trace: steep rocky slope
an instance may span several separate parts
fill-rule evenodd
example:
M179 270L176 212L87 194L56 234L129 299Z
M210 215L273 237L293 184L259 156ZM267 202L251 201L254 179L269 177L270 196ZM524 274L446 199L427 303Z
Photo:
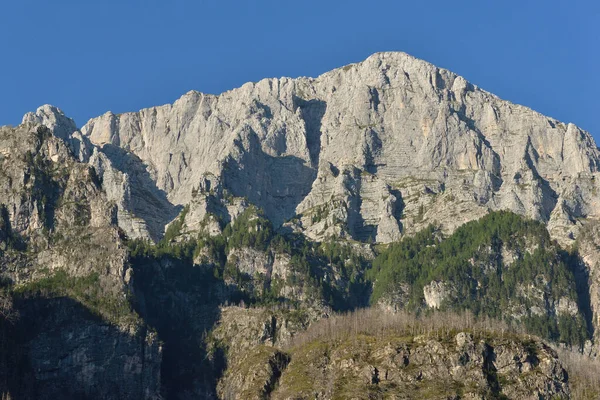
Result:
M436 219L449 231L491 209L507 209L548 223L553 236L566 243L578 233L580 218L597 216L598 210L596 174L600 163L600 155L590 135L571 124L565 124L500 99L467 82L464 78L402 53L378 53L359 63L336 69L317 78L267 79L215 96L191 91L173 104L120 115L109 113L88 122L80 131L120 169L131 176L131 193L139 202L128 210L145 221L151 234L160 236L162 222L155 219L157 208L165 217L172 216L172 205L187 205L195 195L215 194L218 203L227 194L248 199L265 210L276 226L295 217L301 217L290 225L313 238L342 233L355 239L389 242ZM202 202L203 212L189 214L197 219L216 208ZM323 211L318 219L314 216L317 210ZM143 199L145 194L156 200Z
M8 351L14 361L11 365L18 371L1 389L15 398L61 398L86 396L92 398L152 398L159 393L161 350L155 334L149 332L127 301L128 255L116 224L117 206L108 200L95 169L77 160L65 142L41 125L25 124L15 128L0 128L0 270L2 277L2 297L13 297L14 315L19 314L20 318L2 323L3 343L9 342Z
M452 73L401 53L382 53L315 78L267 79L216 96L190 92L171 105L118 115L108 113L79 128L56 107L44 106L25 116L19 128L0 128L0 322L1 334L0 390L17 398L192 398L307 398L384 397L407 393L413 397L516 398L569 396L568 377L546 343L518 335L504 335L509 325L524 325L534 334L596 357L600 302L598 268L598 173L600 154L589 133L492 96ZM430 332L355 332L302 341L306 329L340 312L367 306L370 301L387 320L406 310L428 313L434 310L470 310L479 317L507 318L500 333L486 334L461 325ZM7 318L4 298L20 317Z
M317 341L293 350L291 361L280 377L279 385L270 396L274 399L301 398L376 398L423 399L456 398L483 399L503 395L507 398L530 399L567 397L566 374L552 351L540 343L522 343L517 340L484 339L461 332L455 336L454 343L448 338L433 338L423 337L400 339L392 337L381 339L365 337L330 343Z

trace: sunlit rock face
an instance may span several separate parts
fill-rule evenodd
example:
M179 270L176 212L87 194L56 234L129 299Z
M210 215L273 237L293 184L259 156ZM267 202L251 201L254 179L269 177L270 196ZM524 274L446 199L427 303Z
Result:
M112 190L120 193L124 228L134 236L161 236L165 224L177 214L179 205L188 204L210 176L218 186L208 190L245 198L263 208L277 227L299 215L300 221L292 226L317 239L335 233L365 241L390 242L435 220L448 231L493 209L507 209L546 222L556 238L567 243L578 234L580 217L596 216L598 208L596 175L600 164L599 152L590 134L571 124L566 124L501 99L467 82L464 78L403 53L378 53L361 62L328 72L316 78L265 79L216 96L191 91L172 104L118 115L109 112L88 122L75 137L94 147L80 153L104 154L115 170L127 175L126 189ZM52 126L59 136L74 128L70 122L59 123L46 106L26 118ZM329 209L327 225L322 218L305 218L318 209ZM114 186L124 185L116 177Z

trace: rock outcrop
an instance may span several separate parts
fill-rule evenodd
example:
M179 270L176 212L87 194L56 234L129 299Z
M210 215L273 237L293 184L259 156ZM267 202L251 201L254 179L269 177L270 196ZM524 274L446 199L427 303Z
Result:
M160 391L161 346L156 335L145 330L129 331L93 318L88 311L70 299L59 299L55 300L30 300L21 305L21 322L17 328L20 332L19 343L25 350L24 362L29 366L31 377L24 374L19 378L27 380L26 384L34 399L55 399L78 398L101 399L157 399ZM29 398L21 393L12 393L14 398Z
M429 284L423 287L424 300L426 304L429 308L433 308L438 309L442 306L443 302L453 295L454 288L446 282L433 281Z
M526 399L551 398L568 398L570 393L566 372L552 349L540 342L524 342L518 338L503 339L499 337L477 337L467 332L460 332L453 339L424 335L412 338L400 338L393 335L378 338L362 335L335 340L316 340L291 349L287 352L272 347L258 346L248 351L236 360L224 377L222 392L225 398L242 399L285 399L382 398L420 399L461 398L474 399L497 398Z
M97 170L84 160L93 158L85 138L72 135L74 126L52 117L57 116L45 108L47 119L28 122L16 128L0 127L0 272L3 296L13 296L15 312L21 315L16 321L3 321L6 316L2 311L2 339L11 343L7 351L17 359L10 367L21 369L2 390L4 394L23 399L92 398L121 399L152 399L160 394L161 348L155 334L149 333L145 325L132 310L127 300L130 272L127 251L117 224L118 206L108 198ZM38 123L48 124L53 130Z

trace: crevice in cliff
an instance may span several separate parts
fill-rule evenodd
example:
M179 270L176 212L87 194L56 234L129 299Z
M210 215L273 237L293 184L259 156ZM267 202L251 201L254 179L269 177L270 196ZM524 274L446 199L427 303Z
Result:
M364 156L364 167L366 171L372 174L377 174L379 166L383 166L386 164L377 164L377 161L381 153L383 146L382 141L378 133L375 129L371 128L365 133L364 142L364 146L363 150Z
M321 127L323 118L326 112L327 106L326 102L318 99L305 100L299 97L294 96L293 100L295 108L298 107L301 111L301 118L304 120L306 129L306 140L312 167L318 170L321 146L321 138L322 134Z
M497 373L497 370L494 364L496 357L494 350L488 343L484 345L483 355L484 359L482 368L489 388L494 399L502 399L504 398L501 393L501 388Z
M270 399L273 392L276 388L283 373L291 361L291 357L287 354L279 351L269 360L269 365L272 373L270 377L265 386L264 394L266 399Z
M358 241L369 242L376 241L378 226L367 224L361 212L363 201L361 194L363 176L364 172L355 168L345 176L344 184L349 193L348 208L347 207L348 218L347 223L349 231L353 238Z
M589 271L578 252L570 253L563 251L563 256L573 272L577 295L578 307L584 318L589 335L592 339L594 337L595 329L593 321L593 315L590 292L590 280Z
M101 150L107 157L115 168L121 172L129 175L130 189L130 198L126 199L126 207L138 217L142 218L145 222L153 240L158 241L163 235L165 226L177 216L183 207L172 204L168 199L166 192L158 188L155 181L151 177L147 167L139 157L117 146L110 144L105 144Z
M537 160L539 159L539 155L531 142L531 138L529 136L527 143L524 156L524 160L528 168L532 171L534 179L538 180L542 194L541 198L542 202L539 206L542 219L545 224L550 220L550 216L558 201L558 195L547 180L540 175L536 167Z

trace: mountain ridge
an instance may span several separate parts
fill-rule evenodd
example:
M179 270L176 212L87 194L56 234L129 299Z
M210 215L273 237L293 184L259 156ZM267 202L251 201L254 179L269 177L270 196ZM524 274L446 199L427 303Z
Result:
M19 376L10 393L30 398L68 393L111 398L172 398L245 396L239 392L250 388L256 398L312 394L297 374L321 376L320 364L336 376L334 387L322 386L325 398L347 391L382 395L400 386L434 397L446 390L426 382L440 370L454 395L488 393L526 399L530 390L569 397L571 383L554 351L539 341L516 336L506 342L506 329L537 335L592 360L598 356L600 309L599 183L600 152L589 133L491 95L450 72L404 54L383 53L313 78L264 79L214 97L190 91L173 104L117 115L107 112L79 129L60 109L47 105L25 115L21 126L0 128L0 311L5 315L23 314L23 319L0 319L0 328L15 350L7 356L23 362L22 370L8 370L0 359L0 377ZM286 347L310 328L336 336L337 324L347 330L347 340L333 340L315 353L315 341L297 349ZM364 306L385 330L395 318L410 320L411 330L374 331L365 338L355 327ZM490 317L503 319L491 335L478 336L466 326L479 320L485 327ZM448 355L432 363L424 362L420 341ZM437 325L429 339L417 334L415 325ZM240 374L236 366L261 372L253 377ZM399 354L387 340L403 342ZM410 312L434 316L428 323ZM79 371L98 371L79 380ZM438 325L438 315L455 322ZM78 341L69 341L70 332L78 332ZM339 318L335 314L355 310L354 314ZM589 376L585 385L598 392ZM506 370L505 358L517 360ZM357 354L352 362L344 354Z
M571 205L572 199L564 199L558 211L551 197L560 195L555 185L544 183L548 176L537 164L540 158L559 164L550 167L554 173L571 175L597 171L600 164L600 153L591 135L570 123L564 124L522 105L514 105L470 83L453 72L401 52L377 52L363 61L331 70L315 78L265 78L216 95L189 91L173 103L115 115L112 111L91 119L80 130L60 109L47 105L25 115L23 121L48 125L58 137L68 140L78 150L80 160L87 161L97 147L98 152L111 157L103 157L115 165L133 165L134 173L123 166L120 172L135 180L137 176L145 175L129 186L134 192L154 192L156 201L152 201L169 218L152 222L147 208L154 206L128 206L125 193L114 195L131 216L124 216L122 226L131 237L145 236L155 240L161 237L165 225L176 216L176 206L187 205L209 175L235 196L247 197L262 207L277 226L319 205L332 208L323 197L310 194L319 189L317 180L329 179L322 171L347 167L345 175L357 174L350 170L357 167L360 174L377 172L378 164L384 169L395 154L382 155L389 146L393 152L408 152L396 167L376 174L375 190L392 200L376 205L376 210L358 211L358 228L348 228L349 237L370 237L365 231L386 230L377 241L388 242L400 237L410 224L393 216L403 202L396 180L411 177L421 181L434 181L442 190L423 185L420 191L445 192L447 170L484 171L471 178L483 182L471 182L477 202L495 209L505 208L558 226L556 230L569 232L552 234L566 245L576 237L579 204ZM297 186L270 182L258 197L240 182L238 176L225 181L224 163L230 159L239 166L240 157L258 161L268 173L268 164L276 163L305 181ZM521 188L536 180L543 197L514 189L498 198L506 178L503 172L509 158L497 151L511 151L516 141L524 153L514 170L516 184ZM336 90L346 87L349 92L338 99L355 121L341 120L339 115L323 129L329 103L336 101ZM331 196L341 196L347 208L361 206L363 196L356 192L347 197L347 181L340 184L346 188L334 189ZM412 107L410 115L417 114L417 124L407 121L394 107L410 107L408 104L415 101L425 102L426 108ZM313 238L326 237L328 230L311 226L299 228ZM403 174L398 169L410 166L410 152L415 152L416 160L424 160L418 168ZM380 90L383 97L388 91L398 92L382 105L387 108L382 113L377 111ZM347 211L336 209L338 220L356 219ZM356 152L342 143L353 140L363 148ZM269 176L246 176L243 179L255 181L255 186ZM354 92L370 105L353 103ZM537 118L536 126L523 122L523 118ZM417 94L408 73L416 74ZM469 95L477 96L475 105L468 105ZM470 206L470 212L481 217L482 211ZM140 160L124 162L127 153ZM554 222L550 213L565 214ZM473 145L460 136L472 135ZM585 210L597 214L597 204ZM531 206L531 202L542 201L546 206ZM348 178L362 187L362 179ZM420 130L425 139L408 130ZM346 132L348 140L343 139L336 132ZM344 231L337 228L328 233L341 234ZM325 183L325 190L331 192L331 182ZM516 115L516 129L509 126ZM391 71L395 87L386 74ZM342 148L341 155L329 149ZM289 178L287 175L276 179L281 182ZM427 136L433 130L433 144ZM327 143L321 143L324 129ZM429 205L420 202L418 210ZM484 110L469 110L484 105ZM319 163L322 152L327 158ZM522 177L523 170L532 176ZM119 147L126 153L116 154ZM434 163L428 163L427 158L434 158ZM507 117L499 109L506 108ZM168 151L168 159L160 154ZM430 110L438 109L436 117ZM449 231L455 228L450 221ZM429 102L428 97L439 96Z
M433 156L442 162L456 140L464 133L469 134L470 128L460 121L461 107L466 105L457 99L459 120L455 123L452 115L442 116L442 124L454 124L448 128L432 126L437 118L425 111L443 107L453 102L452 96L464 96L469 93L479 93L482 97L476 101L482 102L496 101L507 108L508 114L525 114L522 118L535 116L548 123L550 128L558 126L555 137L541 138L541 145L550 147L557 139L562 142L560 151L555 151L557 157L564 158L565 139L581 135L581 140L571 144L572 159L568 168L575 166L578 171L596 171L599 160L597 148L590 134L571 125L565 125L522 106L515 106L473 86L461 77L428 63L403 54L381 53L368 58L361 63L353 64L325 73L316 78L271 78L247 84L217 96L207 96L190 91L172 104L119 115L107 114L91 120L81 129L82 133L98 146L110 144L119 146L138 155L147 166L159 189L165 191L173 204L185 204L190 201L194 184L198 186L204 172L218 176L223 175L221 166L214 163L191 161L197 163L189 168L185 165L192 157L209 158L226 159L232 152L237 153L235 141L241 139L241 153L248 153L248 146L252 146L277 160L286 156L298 157L299 162L309 167L305 174L318 174L319 165L315 157L329 149L320 142L323 136L321 124L327 113L326 106L337 98L326 100L323 95L316 92L320 82L326 81L330 91L335 91L338 86L346 87L349 92L340 98L342 109L350 107L348 114L353 116L354 121L330 121L332 136L336 131L352 129L349 139L356 140L356 145L364 147L358 154L347 147L341 155L332 154L327 161L339 170L340 164L348 163L364 171L370 161L365 158L378 158L376 152L386 149L378 143L380 132L361 132L371 130L385 130L386 113L371 112L364 104L353 104L351 96L358 90L365 102L370 102L374 86L355 84L355 80L363 81L387 79L383 70L394 66L396 75L412 68L417 70L418 85L423 86L422 91L417 98L428 103L430 96L451 96L432 103L424 109L416 111L422 114L421 125L412 129L423 130L423 136L432 129L439 129L434 140L447 142L436 144L442 153L435 157L436 143L433 148L423 149L423 140L411 135L410 140L421 140L421 150L425 152L418 155L418 146L412 151L417 151L417 159ZM488 160L477 161L478 147L482 146L481 151L490 151L488 137L478 138L480 127L476 126L475 135L476 146L471 151L470 160L458 161L468 169L474 170L481 169L479 162L488 162L487 170L495 168L489 164L494 153L482 156ZM302 207L282 213L271 210L272 206L263 202L262 206L273 217L286 219L302 211ZM174 167L169 169L170 160L160 159L159 151L173 152L178 159ZM159 132L177 132L177 138L164 140ZM409 89L391 87L385 90L400 91L400 97L407 97ZM492 108L482 118L498 119L498 112ZM588 153L587 161L576 156L579 149L572 149L573 145ZM449 130L454 140L444 139L443 129ZM396 129L402 130L402 119L395 118ZM343 148L340 138L330 137L326 133L325 139L335 140ZM539 158L539 146L533 148L533 158ZM256 145L252 143L252 131L258 134ZM532 129L524 122L520 122L519 129ZM249 188L240 188L234 195L246 193ZM220 113L213 121L209 121L214 112ZM306 182L303 191L309 190L310 182ZM526 153L529 144L522 143L522 147ZM543 127L536 126L540 133L547 130ZM302 94L306 95L306 100L298 101ZM203 149L210 148L211 158ZM445 89L437 90L437 84L443 85ZM206 123L201 122L203 114L207 117ZM422 168L415 171L417 175L424 172ZM471 146L463 140L460 146ZM504 142L511 143L511 139L501 138ZM288 140L292 141L293 148L288 147ZM158 131L151 126L159 123ZM499 127L504 131L512 131L506 127ZM356 135L371 135L362 139ZM381 67L388 58L393 60ZM400 165L409 165L405 159ZM302 115L295 116L299 108ZM301 106L302 101L312 102ZM226 102L222 111L219 105ZM219 145L224 140L230 144ZM446 89L446 82L453 87ZM403 84L413 85L410 80ZM261 106L265 100L267 108ZM392 133L397 139L399 133ZM346 77L353 74L359 77ZM158 148L152 150L152 144ZM275 109L275 114L268 116Z
M295 80L299 79L316 80L324 76L335 72L339 70L343 70L353 66L359 65L370 59L386 55L401 56L427 65L460 77L463 77L449 68L439 67L435 64L402 51L380 51L372 54L363 60L343 65L332 69L315 76L301 76L293 77L289 76L271 77L263 78L256 81L249 81L239 86L224 91L219 93L210 93L199 90L190 90L180 96L172 102L154 106L140 108L138 111L125 111L114 114L110 109L97 117L92 117L79 128L87 125L90 121L106 114L111 114L116 115L137 113L145 110L149 110L158 107L173 106L176 102L189 95L196 95L218 97L236 91L249 84L255 85L263 81L280 80ZM467 80L467 82L475 88L500 100L509 102L514 105L521 107L534 112L540 116L546 117L550 119L554 122L562 122L568 125L572 124L581 129L578 124L572 121L564 122L559 119L541 112L530 106L506 99L482 87ZM45 104L39 107L49 106L54 107L50 104ZM590 133L588 130L582 129L585 133Z

